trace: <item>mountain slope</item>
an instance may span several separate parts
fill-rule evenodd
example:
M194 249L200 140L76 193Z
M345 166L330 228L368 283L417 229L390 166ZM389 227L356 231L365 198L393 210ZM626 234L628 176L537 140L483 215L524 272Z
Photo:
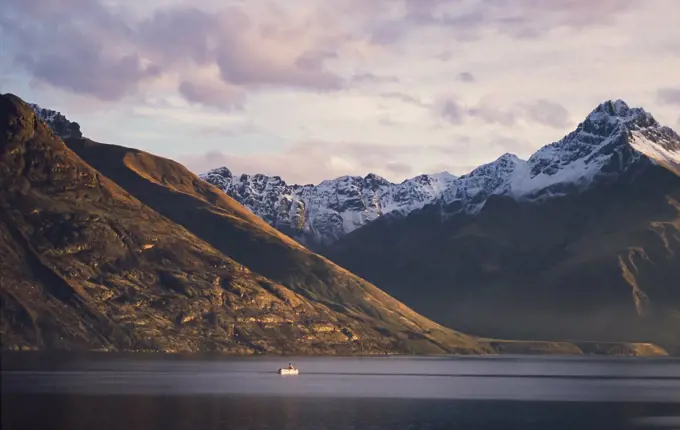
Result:
M324 251L329 257L373 283L421 313L445 325L480 335L510 338L565 340L655 341L680 354L680 192L679 164L680 137L640 109L630 109L621 101L603 103L576 130L557 143L546 146L525 162L509 154L456 180L440 202L403 218L382 218L340 240Z
M233 176L227 167L212 170L201 177L234 198L272 226L310 247L326 245L387 213L407 214L440 198L443 191L456 177L445 172L431 175L421 175L398 184L392 183L374 174L370 174L365 177L345 176L332 180L327 180L317 185L289 185L278 176L271 177L260 174Z
M418 315L373 286L281 235L241 206L176 163L138 151L75 138L68 141L84 158L78 156L37 117L30 107L13 95L0 97L0 276L2 348L155 350L160 351L220 351L237 353L482 352L488 349L469 337L444 328Z

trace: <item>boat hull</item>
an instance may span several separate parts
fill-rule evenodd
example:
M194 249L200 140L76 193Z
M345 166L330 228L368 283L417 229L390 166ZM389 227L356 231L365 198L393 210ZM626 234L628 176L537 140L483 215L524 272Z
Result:
M278 371L279 374L284 375L297 375L299 374L299 370L298 369L294 369L280 368Z

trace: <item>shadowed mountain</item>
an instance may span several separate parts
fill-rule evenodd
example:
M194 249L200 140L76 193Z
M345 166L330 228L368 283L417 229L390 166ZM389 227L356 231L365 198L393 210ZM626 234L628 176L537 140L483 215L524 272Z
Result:
M473 338L439 326L416 313L368 283L285 237L234 201L175 162L139 151L77 138L68 139L69 148L35 114L30 106L11 94L0 97L0 328L3 349L96 349L174 351L220 351L238 353L278 353L489 352Z
M650 341L664 345L676 354L680 352L680 179L677 175L680 160L680 137L671 130L658 124L648 113L619 101L601 104L573 133L539 151L526 162L507 155L458 179L454 187L440 203L402 217L383 217L346 236L325 250L326 255L435 321L472 334L516 339Z

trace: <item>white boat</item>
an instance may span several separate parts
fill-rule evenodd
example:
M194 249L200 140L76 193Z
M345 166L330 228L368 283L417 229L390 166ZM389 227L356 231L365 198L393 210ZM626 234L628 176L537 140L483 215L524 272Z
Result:
M299 373L299 369L295 368L280 368L278 371L279 374L284 375L298 375Z

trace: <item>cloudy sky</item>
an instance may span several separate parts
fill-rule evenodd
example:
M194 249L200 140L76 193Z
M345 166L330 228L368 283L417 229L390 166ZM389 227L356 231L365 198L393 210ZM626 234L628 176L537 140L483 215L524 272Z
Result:
M290 182L308 183L347 174L375 172L395 181L426 172L464 173L509 151L523 157L570 132L600 101L620 98L632 105L645 107L662 123L680 129L680 1L674 0L145 0L4 0L0 17L0 90L65 113L68 118L79 122L85 135L99 141L139 148L180 161L198 173L224 164L236 172L277 174Z

